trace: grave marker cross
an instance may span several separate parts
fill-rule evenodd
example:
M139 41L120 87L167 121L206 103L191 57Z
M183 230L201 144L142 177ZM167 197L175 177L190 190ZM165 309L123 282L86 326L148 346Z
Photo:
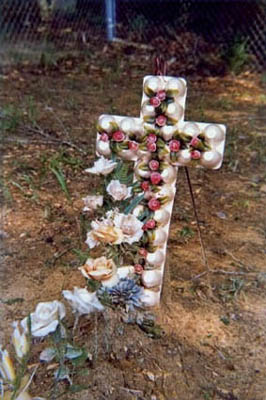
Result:
M137 216L145 215L145 208L149 215L145 221L144 228L148 242L144 270L141 277L141 281L144 288L142 300L146 306L152 306L159 303L162 286L164 268L171 215L175 196L177 171L179 166L186 166L205 167L213 169L219 168L222 162L225 139L225 126L220 124L183 121L187 88L185 79L165 76L145 76L144 81L140 118L136 118L108 115L103 115L99 117L96 145L97 155L108 157L115 153L117 158L134 161L134 183L136 191L142 192L143 202L138 204L132 213Z

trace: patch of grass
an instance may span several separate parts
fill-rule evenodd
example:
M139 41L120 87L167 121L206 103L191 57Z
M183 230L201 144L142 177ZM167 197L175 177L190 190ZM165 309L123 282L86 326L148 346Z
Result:
M228 99L223 97L215 102L215 107L218 109L226 111L231 111L233 108L233 103L232 101Z
M16 181L10 180L10 184L19 189L21 193L22 193L24 197L36 202L37 204L38 202L39 197L36 191L30 187L26 188L25 188L17 182Z
M23 118L23 114L20 108L19 109L16 105L10 104L3 106L0 110L0 132L4 133L8 133L13 132L17 129L18 125L22 122Z
M134 32L138 32L142 36L149 25L149 21L142 15L136 15L131 21L130 19L129 28Z
M64 173L62 169L60 164L55 160L53 160L50 164L50 166L49 167L51 172L53 173L57 180L59 185L64 193L66 197L70 202L71 198L67 185Z
M230 278L230 279L221 285L218 289L218 293L223 302L226 302L234 300L244 288L245 282L243 279L239 278Z
M33 126L37 126L38 112L35 100L33 96L26 96L25 98L26 110L29 121Z
M3 198L4 202L9 203L10 203L14 200L13 199L12 195L7 185L4 180L5 179L0 178L0 189L1 195ZM1 200L1 196L0 198Z
M226 53L224 58L228 65L230 71L235 74L238 74L242 72L244 67L246 66L250 58L250 56L247 49L247 40L236 40L232 47L230 47Z
M11 305L16 303L20 303L24 302L24 299L19 297L18 298L14 298L6 300L0 299L0 302L4 304Z
M187 239L192 238L195 234L194 230L188 226L184 226L181 230L180 233L179 233L182 238Z
M249 209L250 205L250 201L246 199L239 199L241 200L236 200L233 202L233 206L237 207L238 208L242 208Z

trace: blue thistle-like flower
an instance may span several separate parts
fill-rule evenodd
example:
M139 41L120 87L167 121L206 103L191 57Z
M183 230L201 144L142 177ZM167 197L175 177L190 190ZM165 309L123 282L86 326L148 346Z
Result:
M106 293L110 298L113 304L119 305L124 305L128 306L131 311L135 307L141 307L142 305L140 298L143 291L143 288L137 285L133 279L123 278L113 287L102 287L98 290L98 294L103 297Z

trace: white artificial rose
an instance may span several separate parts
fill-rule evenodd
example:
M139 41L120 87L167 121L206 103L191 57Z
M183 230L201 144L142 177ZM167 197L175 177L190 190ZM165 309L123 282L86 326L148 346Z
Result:
M21 359L28 353L29 349L29 344L25 331L21 332L18 320L13 323L14 331L12 337L12 342L15 349L16 354L19 359Z
M83 266L79 268L84 277L95 280L99 281L105 286L111 287L117 284L118 282L117 267L112 259L108 259L104 256L96 259L89 258Z
M96 292L92 293L87 290L86 288L82 288L74 287L73 291L66 290L62 291L63 295L65 298L70 304L73 310L73 312L81 314L87 314L98 311L103 311L105 307L101 304L96 295Z
M123 184L121 184L119 180L111 180L106 189L108 193L115 201L119 201L124 200L131 196L132 189L131 187L127 187L127 185Z
M86 169L85 172L87 172L98 175L107 175L113 171L117 164L117 163L104 157L100 157L97 161L94 162L94 166L91 168Z
M92 230L88 232L87 236L86 243L90 248L94 248L96 246L101 243L106 244L121 244L124 238L122 230L114 226L112 221L106 220L102 221L93 221L91 224Z
M1 345L0 348L0 379L1 377L4 381L8 381L12 382L15 381L16 377L14 366L9 354L7 350L2 350Z
M30 314L31 322L31 332L32 336L37 337L42 337L47 335L50 333L55 331L59 323L59 320L63 319L65 315L65 309L64 304L56 300L49 302L42 302L37 305L35 312ZM28 316L21 321L21 325L26 332L28 329Z
M90 195L92 196L87 196L81 200L85 201L84 202L85 208L84 206L83 211L88 211L90 212L96 209L98 208L96 207L101 207L103 204L103 196L101 195L98 196L94 195Z
M139 241L143 234L143 224L135 215L131 214L127 215L119 213L116 213L114 217L114 226L121 230L124 236L123 242L125 242L131 244Z

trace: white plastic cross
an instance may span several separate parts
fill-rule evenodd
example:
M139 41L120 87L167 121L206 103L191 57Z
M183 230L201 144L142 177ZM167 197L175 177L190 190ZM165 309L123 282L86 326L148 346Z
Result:
M135 118L119 116L103 115L99 118L96 146L97 155L108 157L114 152L121 159L134 161L134 180L139 182L140 191L144 192L146 202L145 205L149 211L153 212L152 217L156 224L147 228L148 236L150 241L145 261L148 267L142 272L141 281L144 288L142 299L145 306L152 306L159 303L162 286L168 236L171 216L175 195L176 178L178 166L186 166L205 167L213 169L219 168L222 162L225 140L225 125L183 121L187 88L185 79L162 76L146 76L144 80L142 101L140 118ZM136 216L143 211L143 205L138 205L133 212Z

